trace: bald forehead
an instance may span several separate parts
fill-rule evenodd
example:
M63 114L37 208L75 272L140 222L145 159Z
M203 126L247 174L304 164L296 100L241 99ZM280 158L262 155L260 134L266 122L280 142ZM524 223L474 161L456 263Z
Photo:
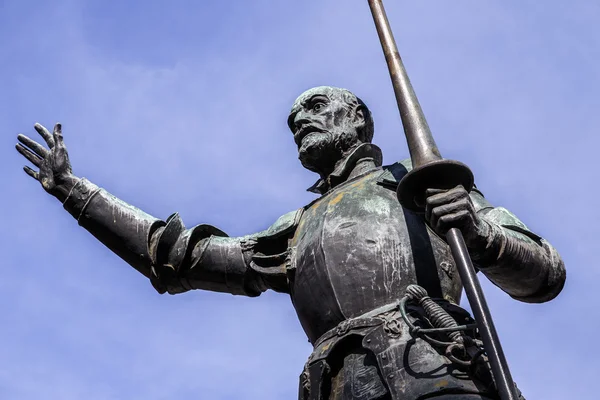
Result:
M296 112L306 104L311 99L316 96L325 96L331 100L341 100L347 103L349 99L353 99L356 103L356 96L352 93L346 89L339 88L328 86L319 86L308 90L301 94L295 101L292 107L291 113Z

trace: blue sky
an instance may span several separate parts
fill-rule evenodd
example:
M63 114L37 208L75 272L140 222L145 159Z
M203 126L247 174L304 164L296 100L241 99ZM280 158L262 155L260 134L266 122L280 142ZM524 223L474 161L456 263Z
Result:
M294 98L304 90L317 85L345 86L363 99L373 112L376 130L374 142L382 147L386 164L408 156L393 94L366 0L240 0L56 1L0 0L0 118L3 122L0 151L5 186L0 206L2 255L0 357L0 396L4 399L295 399L299 372L311 350L287 297L270 292L254 299L198 291L176 296L158 295L145 279L88 235L42 188L22 172L23 159L14 150L17 132L37 136L32 126L37 121L49 127L60 120L75 174L86 177L121 198L162 219L178 210L188 226L210 222L233 236L263 230L280 215L310 202L315 196L304 191L317 177L301 168L285 119ZM478 185L490 201L514 211L531 229L554 243L566 262L568 277L564 292L554 301L541 305L519 304L481 278L514 376L528 399L595 399L599 351L592 337L600 328L596 309L599 277L596 254L600 232L598 173L600 86L600 4L589 1L387 1L386 6L402 55L442 153L471 165Z

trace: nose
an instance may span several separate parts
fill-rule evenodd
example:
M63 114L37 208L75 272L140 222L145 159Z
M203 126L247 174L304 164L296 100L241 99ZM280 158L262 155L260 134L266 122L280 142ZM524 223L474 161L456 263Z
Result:
M293 122L293 124L296 129L300 129L303 125L310 123L310 121L307 117L304 111L299 111L295 116Z

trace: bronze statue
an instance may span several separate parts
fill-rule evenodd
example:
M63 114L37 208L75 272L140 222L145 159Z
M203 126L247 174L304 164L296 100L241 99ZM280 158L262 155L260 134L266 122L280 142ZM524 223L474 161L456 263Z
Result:
M34 125L49 149L20 134L17 150L39 170L24 166L25 173L39 181L46 191L57 198L78 223L147 278L159 293L178 294L195 288L256 297L268 289L289 294L303 328L314 348L300 379L299 399L498 399L484 355L470 351L477 347L478 334L468 313L458 306L462 287L444 235L452 228L460 228L477 268L511 297L526 302L547 302L559 294L565 281L565 267L554 247L531 231L514 215L504 208L492 206L476 188L469 193L461 186L448 190L431 189L427 192L425 214L403 209L396 196L397 183L412 169L410 159L383 167L381 149L371 143L375 127L369 110L359 98L345 89L318 86L302 94L294 103L288 120L302 165L320 176L310 190L320 196L311 203L278 219L268 230L234 239L209 224L186 228L177 213L161 221L111 195L91 182L73 175L59 123L52 133L39 124ZM463 331L440 331L423 334L437 314L463 325ZM464 342L465 354L448 352L447 343ZM408 293L411 300L400 308L398 301ZM438 307L436 313L432 318L431 307Z

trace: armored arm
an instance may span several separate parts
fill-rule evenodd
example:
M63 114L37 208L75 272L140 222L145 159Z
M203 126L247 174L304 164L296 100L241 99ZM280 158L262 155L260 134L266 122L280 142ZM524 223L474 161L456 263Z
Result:
M473 190L470 195L480 221L478 234L469 236L467 242L472 257L481 272L485 274L491 281L514 298L521 301L535 303L549 301L558 295L563 288L566 277L565 266L560 256L554 247L544 239L533 233L513 214L505 208L492 206L478 190Z
M565 283L566 273L564 264L559 254L550 243L532 232L513 214L503 207L494 207L476 187L469 193L461 186L447 191L431 189L427 191L425 219L430 227L442 238L450 228L455 227L461 229L471 256L478 269L500 288L514 298L526 302L537 303L551 300L559 294ZM395 180L399 181L406 172L411 170L411 160L407 159L395 164L396 172Z
M127 262L146 277L151 277L152 260L149 245L157 230L165 225L165 223L124 202L82 177L77 181L64 201L63 206L78 222L84 228L116 254Z
M267 230L254 235L231 239L222 231L210 225L199 225L187 230L177 214L173 214L164 222L122 201L84 178L80 179L73 174L60 124L56 124L52 133L40 124L35 124L35 129L47 144L48 149L25 135L18 135L17 151L39 170L24 166L25 173L41 184L45 191L57 198L78 223L116 254L149 279L159 293L178 293L193 289L203 289L252 296L256 296L268 288L284 292L289 291L287 276L289 241L301 214L301 210L286 214Z
M187 230L178 214L173 214L165 221L159 220L119 199L82 177L73 187L63 204L65 209L77 219L78 223L116 254L149 279L156 290L161 294L167 292L174 294L193 289L203 289L241 295L256 296L266 289L259 277L248 265L247 257L242 250L244 240L240 238L230 238L220 230L210 225L199 225Z
M35 129L47 144L48 149L25 135L18 135L17 151L36 167L37 171L28 166L23 169L29 176L40 183L45 191L57 198L68 212L87 230L111 250L148 278L159 293L177 293L195 288L255 296L265 289L258 274L248 266L253 266L251 258L254 247L250 246L242 252L243 243L251 239L227 238L225 233L209 225L199 225L191 229L186 229L178 215L174 214L165 221L157 219L113 196L84 178L80 179L73 174L60 124L56 124L52 133L40 124L35 124Z

